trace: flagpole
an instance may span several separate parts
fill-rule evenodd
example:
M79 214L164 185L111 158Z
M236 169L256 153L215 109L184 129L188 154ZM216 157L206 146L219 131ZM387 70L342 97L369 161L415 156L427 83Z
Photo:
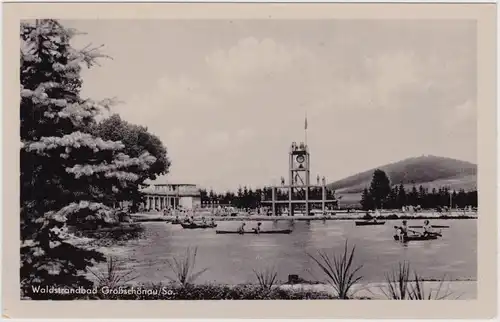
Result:
M305 129L304 127L305 135L305 145L307 148L307 126L308 128L307 119L307 111L305 114Z

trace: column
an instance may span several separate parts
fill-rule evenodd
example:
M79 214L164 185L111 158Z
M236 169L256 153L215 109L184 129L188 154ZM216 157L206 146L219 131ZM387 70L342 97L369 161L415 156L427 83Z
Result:
M322 210L323 214L325 214L326 198L326 187L324 184L322 187Z
M273 216L276 216L276 192L275 187L270 188L272 189L272 212Z

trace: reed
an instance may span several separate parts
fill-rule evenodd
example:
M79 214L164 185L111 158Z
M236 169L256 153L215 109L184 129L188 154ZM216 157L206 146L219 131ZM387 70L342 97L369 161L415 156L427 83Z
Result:
M338 298L343 299L349 299L356 292L352 292L353 286L362 279L362 276L357 276L362 266L354 267L353 264L353 260L355 251L355 247L354 245L350 251L348 248L348 244L346 240L343 253L339 255L335 254L331 257L326 253L322 251L318 251L318 258L308 254L311 259L316 263L326 276L328 282L334 289Z
M382 293L389 299L396 300L403 300L408 299L410 292L410 266L406 261L398 264L398 268L391 271L391 273L386 273L385 276L386 282L386 286L381 288Z
M107 287L111 289L119 287L124 285L136 279L139 275L133 275L135 270L126 269L122 262L117 259L113 257L108 257L107 262L107 268L104 272L96 271L89 269L90 273L96 278L95 282L99 288L103 287Z
M414 279L410 286L410 296L409 296L411 300L444 300L449 298L452 294L449 289L449 284L446 289L443 288L444 284L444 278L440 280L439 284L437 289L431 289L427 294L424 288L423 283L424 282L420 276L416 273L414 273Z
M276 285L278 285L277 273L276 269L273 267L271 268L266 268L265 270L261 271L253 270L254 274L256 277L259 285L261 289L265 291L269 291Z
M177 283L184 287L193 284L195 280L208 270L208 268L205 268L195 273L197 251L197 247L192 251L188 246L185 256L180 258L174 258L166 262L175 276L166 276L171 282Z
M398 263L398 268L394 270L389 274L386 274L386 286L380 288L387 299L398 300L441 300L449 298L452 294L449 290L449 284L448 288L444 289L445 279L439 280L439 284L437 289L432 289L426 293L424 286L424 281L420 275L416 272L413 272L413 279L411 272L409 262Z

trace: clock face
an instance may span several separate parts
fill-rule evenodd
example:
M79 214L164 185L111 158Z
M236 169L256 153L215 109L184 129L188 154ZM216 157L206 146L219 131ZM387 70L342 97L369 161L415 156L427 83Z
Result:
M300 156L297 156L296 160L298 163L302 163L306 160L305 159L303 155L298 155Z

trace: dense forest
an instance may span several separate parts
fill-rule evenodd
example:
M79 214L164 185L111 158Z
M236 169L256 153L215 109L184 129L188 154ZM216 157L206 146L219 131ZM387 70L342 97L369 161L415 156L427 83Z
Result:
M272 189L268 187L260 188L254 190L247 187L241 187L235 192L216 193L212 190L208 191L203 189L201 191L201 201L203 205L212 204L216 204L236 207L239 208L256 208L262 206L262 201L270 201L272 198ZM322 200L322 192L321 188L311 188L309 191L309 200ZM288 200L289 196L286 190L277 188L276 191L276 200ZM335 200L335 194L333 190L326 189L326 200ZM304 191L297 191L292 196L293 200L304 198Z
M444 187L437 189L434 188L430 191L421 185L417 188L415 185L409 190L405 189L402 183L399 185L391 185L389 178L383 170L376 169L373 174L372 180L369 187L363 190L361 201L361 205L364 210L381 209L394 209L401 208L405 206L412 206L424 209L454 208L477 207L477 190L467 192L463 189L451 191L448 187Z
M405 206L419 206L423 209L428 209L449 208L451 204L452 209L453 208L477 207L477 190L471 191L466 191L462 190L456 191L451 191L447 188L433 189L430 191L420 186L418 189L415 185L411 190L405 190L401 184L392 188L387 198L379 208L390 209L399 209ZM370 195L368 188L363 191L361 205L364 210L372 210L376 208L373 200Z
M444 187L438 189L434 188L430 190L421 186L414 185L411 189L405 189L403 184L395 185L391 185L390 181L384 171L378 169L374 171L372 181L369 187L364 189L360 203L362 210L387 209L400 209L405 206L409 206L418 207L422 209L445 209L450 207L454 208L477 207L477 190L469 191L462 189L457 191ZM201 201L203 205L219 205L230 206L238 208L248 208L253 209L263 205L263 201L269 201L273 198L271 188L266 187L253 190L246 187L241 187L235 192L218 193L212 190L201 190ZM322 196L321 188L311 188L309 192L309 200L321 200ZM276 200L289 200L288 192L284 189L277 188L276 191ZM327 188L326 195L326 200L338 200L335 196L335 191ZM293 194L292 199L304 199L304 191L298 191Z

